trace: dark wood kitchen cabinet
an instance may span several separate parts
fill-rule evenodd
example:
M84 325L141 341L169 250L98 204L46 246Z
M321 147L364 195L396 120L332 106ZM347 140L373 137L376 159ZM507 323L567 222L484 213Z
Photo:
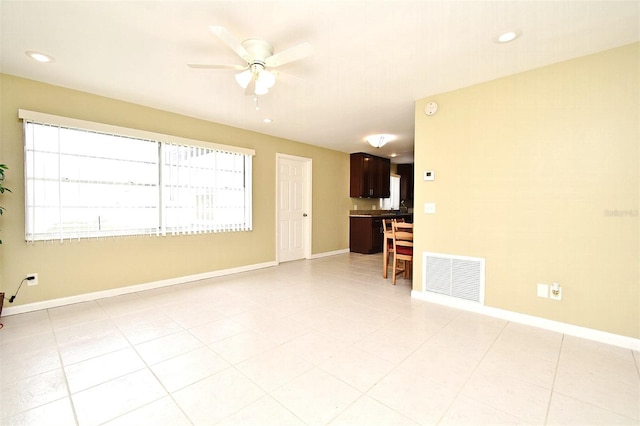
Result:
M403 200L412 202L414 194L414 164L397 164L397 172L400 177L400 199Z
M350 251L365 254L369 254L381 252L383 248L383 239L384 231L382 225L382 218L379 216L375 217L350 217L350 232L349 243Z
M390 160L388 159L364 153L353 153L350 159L350 197L365 198L386 198L390 197Z
M383 249L384 236L383 219L389 220L398 219L409 223L413 223L413 214L392 213L387 212L382 214L353 214L349 216L350 222L350 232L349 237L350 251L365 254L380 253Z

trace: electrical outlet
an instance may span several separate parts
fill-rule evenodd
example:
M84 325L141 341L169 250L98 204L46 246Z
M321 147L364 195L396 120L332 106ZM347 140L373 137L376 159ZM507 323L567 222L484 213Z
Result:
M36 273L31 273L26 275L27 283L28 286L34 286L38 285L38 274Z
M554 282L550 289L549 296L550 299L560 301L562 298L562 288L559 284L555 283Z

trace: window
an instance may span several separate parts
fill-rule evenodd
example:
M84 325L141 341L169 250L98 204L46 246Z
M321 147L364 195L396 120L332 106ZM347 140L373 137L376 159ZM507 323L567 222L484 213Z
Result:
M167 143L161 146L163 160L161 169L162 173L163 229L176 233L234 231L251 229L251 156L232 152L209 149L195 146L172 144Z
M20 116L24 121L25 149L25 190L26 198L25 237L27 241L59 239L74 239L105 236L184 234L252 230L251 173L253 151L128 129L20 110Z
M400 193L400 176L391 174L390 179L390 198L380 199L380 208L383 210L398 210L400 201L399 197Z

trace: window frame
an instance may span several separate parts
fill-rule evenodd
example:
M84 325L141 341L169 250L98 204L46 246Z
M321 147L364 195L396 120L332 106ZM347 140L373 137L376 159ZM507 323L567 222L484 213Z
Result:
M157 174L158 227L151 232L145 231L124 232L120 231L111 233L94 232L89 235L79 235L78 230L74 231L74 235L65 235L61 230L59 238L43 233L30 232L29 213L30 203L28 183L27 156L27 132L24 130L25 171L25 240L29 242L40 241L80 239L109 236L164 235L171 235L201 233L210 233L236 231L252 231L252 200L253 196L252 171L252 157L256 154L253 149L244 148L147 131L53 115L44 113L20 109L18 113L19 119L23 120L25 130L28 123L103 134L152 142L157 144ZM244 185L242 191L244 198L244 221L238 226L226 225L228 226L183 227L179 229L167 228L164 218L166 206L162 204L166 184L163 173L164 163L164 154L166 147L188 147L201 152L213 153L214 157L218 155L228 154L241 155L244 162L243 171ZM215 168L214 173L219 170Z

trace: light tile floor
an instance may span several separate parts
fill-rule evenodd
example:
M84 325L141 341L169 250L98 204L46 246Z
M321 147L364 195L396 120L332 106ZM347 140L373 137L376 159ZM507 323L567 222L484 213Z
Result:
M0 332L0 360L1 376L0 425L401 425L564 424L585 425L640 424L640 353L412 299L409 280L399 279L396 287L380 276L381 257L350 254L286 263L277 267L3 318L4 327Z

